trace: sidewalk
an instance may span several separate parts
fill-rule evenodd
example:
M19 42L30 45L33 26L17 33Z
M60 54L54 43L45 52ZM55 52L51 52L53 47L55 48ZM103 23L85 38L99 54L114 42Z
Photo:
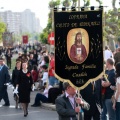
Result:
M41 103L41 107L48 110L54 110L55 111L56 110L55 105L56 104L48 103ZM35 95L41 91L36 91L36 90L33 92L32 93L35 99ZM33 98L32 97L32 99L33 99Z
M41 107L49 110L54 110L55 111L56 110L55 105L54 105L50 103L43 103L42 102Z

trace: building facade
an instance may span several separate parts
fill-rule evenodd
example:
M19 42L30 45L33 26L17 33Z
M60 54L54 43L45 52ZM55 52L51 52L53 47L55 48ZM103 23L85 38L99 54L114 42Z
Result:
M40 24L39 19L35 17L35 13L31 12L31 10L27 9L25 11L21 12L14 12L10 11L0 12L0 17L2 21L6 23L8 31L11 32L15 33L16 34L32 33L39 33L40 31Z

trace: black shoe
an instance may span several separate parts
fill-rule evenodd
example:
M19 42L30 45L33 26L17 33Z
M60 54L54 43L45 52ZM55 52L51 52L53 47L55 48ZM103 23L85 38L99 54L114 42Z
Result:
M24 114L24 117L27 117L27 114Z
M5 104L2 106L10 106L10 104Z

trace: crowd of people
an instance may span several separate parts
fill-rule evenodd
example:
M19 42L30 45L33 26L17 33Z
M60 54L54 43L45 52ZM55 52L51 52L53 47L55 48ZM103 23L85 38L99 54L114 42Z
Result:
M0 101L3 99L5 103L3 106L10 106L10 103L7 91L7 86L10 84L12 84L14 88L13 92L14 94L14 100L16 101L15 108L18 108L19 106L23 109L24 113L24 117L26 117L28 114L28 106L30 102L30 92L35 90L39 92L36 95L34 104L30 105L33 107L37 107L41 105L41 102L50 103L56 104L55 103L55 99L56 99L58 95L62 94L62 89L61 82L60 82L55 78L54 73L55 63L54 54L53 52L49 53L48 52L45 48L46 47L35 46L32 48L27 49L28 45L27 47L26 45L26 50L22 49L17 53L18 52L13 53L14 49L8 49L1 54L0 61L0 66L2 66L1 70L0 71L0 77L2 81L1 83L0 81ZM10 77L9 71L11 68L11 63L13 58L13 54L16 54L17 58L16 59L16 63L14 67L15 68L11 70L12 72L12 76Z
M106 47L105 45L104 55L104 59L105 73L102 78L100 78L96 81L95 82L91 82L87 87L80 91L80 96L79 100L80 101L76 100L76 95L78 95L75 91L75 89L68 83L64 83L63 86L64 90L65 90L63 95L58 97L56 100L56 109L59 115L59 120L76 120L80 118L80 120L120 120L120 48L117 48L116 51L112 52L107 45ZM78 113L82 113L84 110L84 117L83 119L82 114L78 115ZM78 104L80 105L75 105ZM76 115L77 113L77 117Z
M104 57L105 75L101 78L95 82L91 82L86 88L77 93L75 89L67 82L63 83L56 79L55 74L54 76L55 70L55 56L53 52L49 53L43 46L38 49L36 47L29 49L29 53L26 48L21 51L23 52L17 52L18 56L16 60L16 64L12 72L12 76L10 79L9 69L11 69L11 60L13 56L12 50L8 49L4 56L6 58L0 57L0 80L1 78L0 85L0 102L2 98L5 102L4 106L9 106L10 103L7 91L7 86L10 81L14 88L14 98L16 102L16 109L20 103L24 112L25 118L28 114L28 106L30 102L30 92L36 89L38 92L35 97L34 102L30 107L36 107L41 106L41 103L52 103L56 105L56 110L59 116L59 120L77 120L78 113L80 113L80 120L120 120L120 47L114 52L111 51L107 45L104 51ZM81 113L85 112L84 113L84 119ZM6 59L7 66L5 64L5 59ZM75 104L79 104L78 106Z

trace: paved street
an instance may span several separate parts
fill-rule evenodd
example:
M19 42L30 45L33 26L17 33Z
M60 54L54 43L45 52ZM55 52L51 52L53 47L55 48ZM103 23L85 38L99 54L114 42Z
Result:
M15 102L13 98L12 90L10 87L8 90L10 101L10 105L11 103L10 107L4 107L1 105L5 103L4 102L3 99L0 103L0 120L25 120L23 119L28 120L58 120L58 117L56 111L48 110L43 108L37 107L38 108L32 107L30 105L33 104L34 98L37 92L37 91L32 92L31 95L31 104L30 102L29 109L29 115L26 117L23 116L23 111L20 109L15 109Z

